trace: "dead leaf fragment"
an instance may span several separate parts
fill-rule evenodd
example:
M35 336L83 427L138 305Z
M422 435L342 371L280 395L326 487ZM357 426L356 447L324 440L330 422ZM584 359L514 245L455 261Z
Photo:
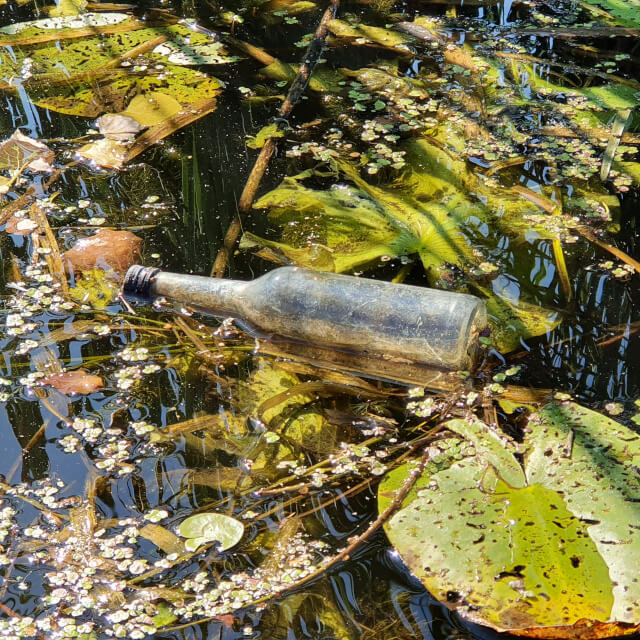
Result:
M127 144L121 140L111 139L105 137L85 145L76 151L76 155L80 160L92 162L99 167L110 169L119 169L123 167L127 160L128 148Z
M124 275L128 268L139 260L141 252L142 239L128 231L117 231L106 229L100 229L95 235L81 239L68 251L64 253L62 257L66 267L70 271L87 271L96 267L113 271L120 275Z
M28 235L38 227L37 223L36 223L28 217L24 217L24 215L12 215L7 221L5 232L11 234L23 236Z
M96 124L100 133L107 139L119 141L126 141L131 139L137 135L144 127L134 118L123 114L106 114L97 119Z
M43 143L35 139L30 138L17 129L12 136L0 144L0 169L15 171L20 169L28 162L27 168L33 171L42 172L46 172L54 170L51 164L55 157L55 153Z
M54 374L46 377L42 379L43 385L52 387L60 391L65 394L89 394L103 387L103 380L98 376L87 373L85 370L79 369L77 370Z

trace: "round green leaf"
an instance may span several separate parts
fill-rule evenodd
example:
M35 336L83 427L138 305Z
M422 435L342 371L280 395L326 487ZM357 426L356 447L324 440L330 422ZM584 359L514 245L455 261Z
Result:
M447 425L456 435L432 446L431 461L400 509L386 524L387 534L411 570L439 600L452 605L465 619L503 631L544 638L608 637L627 634L640 626L640 590L636 568L640 559L640 530L637 526L640 500L640 436L617 422L572 403L546 405L532 420L523 445L525 454L522 475L517 471L513 443L505 441L502 452L497 434L479 421L452 420ZM384 511L415 466L415 461L390 472L379 488L379 509Z
M218 542L221 549L226 550L237 544L242 537L244 530L244 524L230 516L214 513L200 514L189 517L182 522L179 528L180 535L188 539L185 543L185 547L191 551L195 551L200 546L209 542Z

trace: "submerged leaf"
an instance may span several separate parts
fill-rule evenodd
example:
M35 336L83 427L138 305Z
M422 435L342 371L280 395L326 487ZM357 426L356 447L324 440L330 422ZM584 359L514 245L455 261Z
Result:
M308 392L295 393L297 387L301 387L300 378L267 360L263 360L247 382L240 383L236 394L238 405L244 415L251 415L259 419L286 436L287 442L312 452L326 455L334 451L338 440L338 429L333 425L328 423L319 409L313 405L307 406L315 400L316 394ZM274 450L264 452L257 457L252 468L254 472L263 467L269 467L270 461L291 455L291 449L277 440L271 445Z
M89 0L58 0L57 6L51 9L49 15L53 17L72 16L80 15L86 8Z
M43 385L52 387L60 391L65 394L90 394L104 386L102 378L98 376L87 373L85 370L79 369L71 371L49 375L41 380Z
M64 253L62 257L67 267L76 271L87 271L97 267L124 275L128 268L139 260L142 243L142 239L128 231L117 231L106 229L101 229L92 236L80 239L73 248Z
M283 242L264 240L250 234L246 235L243 246L254 245L274 251L286 260L311 268L339 272L348 272L377 265L380 260L416 254L420 257L430 283L456 289L455 273L469 273L480 261L471 239L477 228L490 222L501 223L493 211L502 206L504 222L512 229L510 221L531 204L521 203L507 189L503 193L488 189L468 172L464 161L453 157L435 141L420 138L406 146L411 169L391 185L376 186L362 178L358 170L345 161L337 160L336 165L355 186L339 183L322 190L308 188L303 182L310 177L309 171L286 179L278 187L260 198L253 206L269 209L269 217L283 229ZM541 335L558 324L557 314L541 307L521 301L510 303L492 289L478 287L487 298L490 313L497 321L494 325L494 342L500 350L507 352L519 346L521 339ZM448 141L456 141L456 131L448 130Z
M361 24L354 26L343 20L333 19L328 24L329 30L335 35L339 37L355 39L357 44L363 44L367 42L394 49L409 50L407 45L415 41L412 37L389 29Z
M140 535L149 540L168 555L173 554L183 555L186 551L184 542L173 533L161 525L152 523L144 525L140 530Z
M72 299L82 304L89 305L94 308L99 309L107 307L114 299L118 293L119 289L119 282L116 282L113 277L114 271L106 271L102 268L94 267L79 273L74 273L75 281L75 286L69 289L69 293Z
M523 300L512 301L494 292L487 299L487 310L490 320L492 341L502 353L507 353L522 348L522 340L539 336L549 332L560 324L562 317L559 313L527 302Z
M614 118L611 129L611 133L603 158L601 167L600 178L604 181L608 178L615 155L625 128L631 115L631 109L624 109L617 112Z
M284 137L284 132L275 124L268 125L264 127L254 136L250 136L247 141L247 147L254 149L259 149L263 147L268 139L273 138Z

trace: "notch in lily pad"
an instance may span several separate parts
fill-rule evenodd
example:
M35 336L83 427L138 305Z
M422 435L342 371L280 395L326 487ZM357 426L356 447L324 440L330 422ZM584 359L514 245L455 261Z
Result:
M178 530L180 535L186 538L185 548L190 551L196 551L201 545L212 542L217 542L221 551L229 549L238 543L244 534L244 527L243 523L229 516L216 513L198 514L187 518L180 525Z

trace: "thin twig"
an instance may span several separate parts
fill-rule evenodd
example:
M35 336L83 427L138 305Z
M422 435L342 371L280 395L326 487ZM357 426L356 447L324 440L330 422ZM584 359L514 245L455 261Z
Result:
M69 294L69 290L63 262L57 240L51 228L45 213L36 202L30 207L29 212L31 219L38 225L46 240L50 254L47 254L46 259L51 275L60 285L63 295L68 298Z
M230 224L225 235L223 245L218 252L211 272L214 277L222 277L226 270L231 254L242 229L242 219L250 211L260 184L276 146L276 137L270 137L263 146L248 178L239 200L236 214ZM330 4L325 11L305 54L304 60L299 69L280 108L278 117L285 121L291 114L296 104L302 97L310 80L313 71L323 51L328 31L327 23L335 17L339 4L339 0L331 0Z

